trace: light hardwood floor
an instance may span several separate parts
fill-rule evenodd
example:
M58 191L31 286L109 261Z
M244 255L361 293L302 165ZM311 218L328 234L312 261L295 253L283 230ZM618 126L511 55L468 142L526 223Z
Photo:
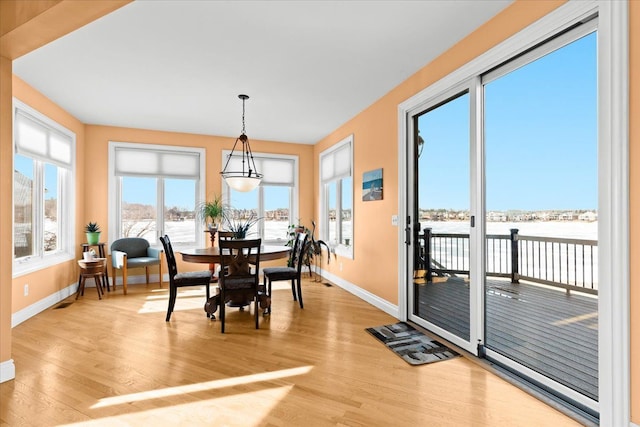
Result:
M341 289L306 280L303 284L304 310L293 301L288 283L275 284L272 316L261 317L260 330L255 330L251 311L227 310L227 334L220 334L220 322L207 319L203 310L204 289L181 288L171 322L164 322L169 292L154 285L131 285L126 297L119 288L99 302L95 288L88 288L77 302L70 297L66 308L49 309L13 329L13 356L18 374L15 380L0 384L0 425L167 426L577 426L576 422L464 357L418 367L410 366L367 333L364 328L396 322L394 318Z

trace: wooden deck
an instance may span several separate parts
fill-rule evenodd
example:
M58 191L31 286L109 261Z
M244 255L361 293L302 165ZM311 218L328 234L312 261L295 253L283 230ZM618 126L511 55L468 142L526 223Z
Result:
M529 283L512 284L508 279L492 279L487 280L486 295L486 347L502 354L593 399L598 400L598 298L573 292L568 294L562 289L556 289ZM417 285L419 316L465 339L469 340L469 283L462 278L450 277L446 278L435 278L433 283Z

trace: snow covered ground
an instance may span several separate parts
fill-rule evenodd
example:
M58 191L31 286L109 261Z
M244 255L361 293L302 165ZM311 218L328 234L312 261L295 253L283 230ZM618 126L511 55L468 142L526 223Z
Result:
M594 246L591 254L591 245L582 245L528 242L526 249L520 250L520 273L528 276L590 288L592 285L596 290L598 286L598 247ZM591 240L597 240L597 222L570 221L543 221L538 222L487 222L487 235L509 235L512 228L518 229L519 236L528 236ZM432 251L435 260L449 268L469 269L469 253L468 246L463 246L462 240L445 240L435 239ZM487 243L487 271L505 273L511 273L511 263L510 244L503 240L501 246L498 241L490 239ZM469 221L464 221L421 222L423 231L426 227L432 228L432 233L442 233L465 234L469 233Z

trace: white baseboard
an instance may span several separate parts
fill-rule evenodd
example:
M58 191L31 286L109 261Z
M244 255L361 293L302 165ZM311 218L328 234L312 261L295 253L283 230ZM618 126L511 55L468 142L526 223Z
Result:
M0 363L0 383L3 383L7 381L15 379L15 365L13 359L8 360Z
M376 307L397 319L399 319L399 309L397 305L392 304L385 300L363 289L358 286L322 269L314 268L315 274L321 274L322 277L327 279L333 283L349 292Z
M77 291L77 283L74 283L61 290L56 292L37 302L17 312L12 314L12 328L65 299ZM146 283L146 275L139 275L137 276L128 276L128 284L142 284ZM95 287L95 283L92 279L85 282L85 288ZM150 282L158 282L158 274L150 274ZM117 284L122 287L122 277L118 276ZM163 282L168 284L168 275L163 275L163 279L166 278ZM109 277L110 283L113 284L113 278Z
M630 422L630 426L628 427L640 427L640 425L636 424L632 422Z
M129 276L127 278L127 284L146 284L146 274L141 274L143 275ZM159 282L159 274L149 274L149 283L155 283ZM169 278L168 273L163 273L163 285L169 283ZM122 286L122 276L118 273L116 282L117 286ZM94 281L86 281L86 287L95 286ZM113 278L110 271L109 273L109 278L110 284L113 284Z
M12 328L65 299L76 292L77 288L77 282L70 285L36 302L17 312L12 314Z

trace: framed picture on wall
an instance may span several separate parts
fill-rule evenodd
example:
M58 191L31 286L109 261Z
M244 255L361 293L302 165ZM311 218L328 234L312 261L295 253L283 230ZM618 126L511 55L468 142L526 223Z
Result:
M366 172L363 174L362 195L362 201L368 201L383 200L383 168L378 169Z

